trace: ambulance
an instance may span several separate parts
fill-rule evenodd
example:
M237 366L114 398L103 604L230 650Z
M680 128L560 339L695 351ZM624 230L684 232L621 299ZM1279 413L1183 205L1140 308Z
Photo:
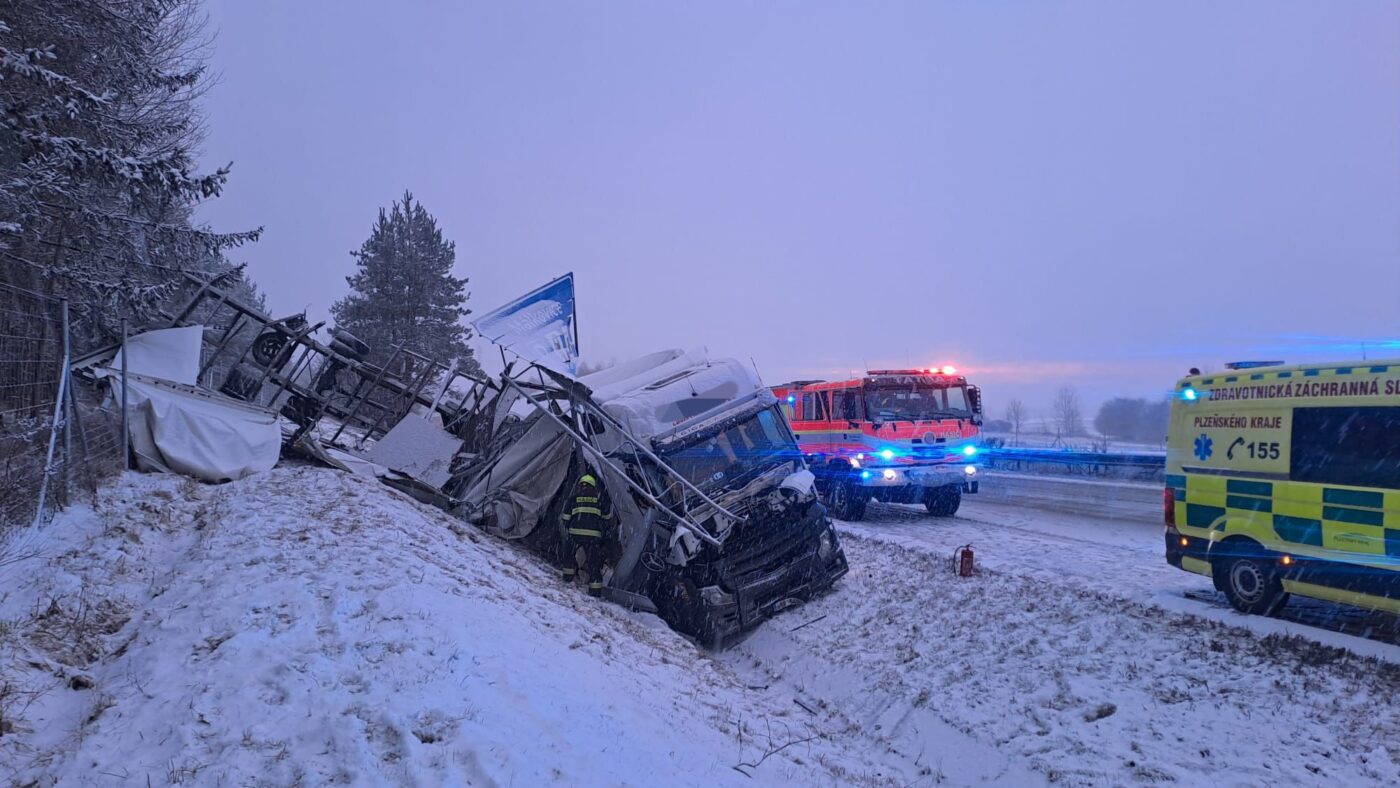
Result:
M1400 361L1362 361L1286 366L1279 362L1241 362L1218 374L1192 374L1177 383L1172 404L1164 497L1166 559L1170 565L1208 577L1238 611L1271 615L1293 594L1400 614Z

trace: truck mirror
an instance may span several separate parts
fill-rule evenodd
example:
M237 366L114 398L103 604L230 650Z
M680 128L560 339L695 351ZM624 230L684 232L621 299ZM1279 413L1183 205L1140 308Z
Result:
M973 414L979 416L982 414L982 404L980 388L976 386L970 386L967 391L969 403Z

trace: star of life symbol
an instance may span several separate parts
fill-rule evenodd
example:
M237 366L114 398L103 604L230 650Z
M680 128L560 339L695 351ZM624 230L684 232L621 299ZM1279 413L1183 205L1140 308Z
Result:
M1213 452L1213 441L1208 435L1203 434L1194 441L1194 452L1196 457L1203 462L1209 459Z

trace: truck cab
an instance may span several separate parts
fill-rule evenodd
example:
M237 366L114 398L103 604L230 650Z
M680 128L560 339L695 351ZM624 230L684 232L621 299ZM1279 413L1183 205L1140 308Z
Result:
M861 520L869 500L896 503L923 503L930 515L951 516L958 510L963 494L979 491L982 410L980 391L949 365L942 368L870 371L862 377L839 381L799 381L772 389L790 418L800 450L817 479L818 489L834 517L845 520Z
M794 435L778 401L747 365L732 359L702 359L690 353L630 381L600 387L594 394L627 433L611 456L627 468L656 477L649 480L672 510L692 513L716 539L709 542L660 518L648 536L622 521L624 547L611 585L645 592L671 626L713 644L725 640L781 610L826 589L848 570L836 532L816 494L814 476L808 472ZM645 440L665 466L695 487L691 492L666 483L649 463L636 463L625 442ZM648 541L635 567L627 558L628 533L635 540ZM712 517L701 494L717 505Z

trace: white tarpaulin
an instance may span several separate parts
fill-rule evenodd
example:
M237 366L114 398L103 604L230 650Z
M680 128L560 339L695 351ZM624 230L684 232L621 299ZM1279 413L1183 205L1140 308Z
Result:
M196 325L184 327L149 331L128 337L124 349L119 349L109 365L111 372L119 374L122 368L122 359L125 354L128 372L165 380L192 385L196 384L200 365L204 327Z
M181 473L209 482L230 481L273 468L278 462L282 437L276 414L266 409L198 388L129 372L129 421L131 442L140 469ZM116 397L121 398L121 379L118 373L111 376Z

